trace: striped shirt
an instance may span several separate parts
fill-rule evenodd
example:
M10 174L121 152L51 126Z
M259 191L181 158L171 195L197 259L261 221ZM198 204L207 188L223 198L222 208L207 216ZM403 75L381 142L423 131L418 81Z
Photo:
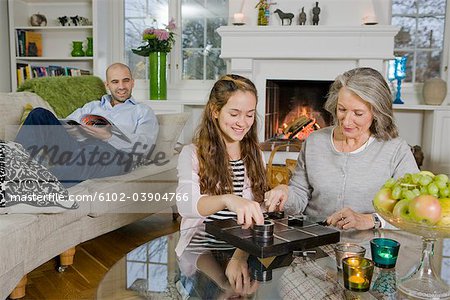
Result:
M231 250L236 247L230 245L223 241L217 239L212 235L208 233L203 229L196 232L186 249L189 250ZM232 173L233 179L233 194L238 196L242 196L244 184L245 168L243 160L239 158L239 160L230 161L230 165ZM207 217L204 222L210 222L216 220L222 220L232 218L236 218L236 213L228 210L226 207L225 209L217 212Z

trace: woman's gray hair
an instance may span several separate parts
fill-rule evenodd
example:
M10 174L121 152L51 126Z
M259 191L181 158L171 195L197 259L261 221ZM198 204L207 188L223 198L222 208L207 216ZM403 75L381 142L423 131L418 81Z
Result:
M381 74L377 71L371 68L364 67L352 69L337 77L330 87L327 100L324 106L324 108L333 115L334 124L338 124L337 113L338 94L341 88L345 87L370 105L373 115L373 120L370 129L371 133L375 138L386 141L398 137L398 130L393 116L392 101L392 94L387 83Z

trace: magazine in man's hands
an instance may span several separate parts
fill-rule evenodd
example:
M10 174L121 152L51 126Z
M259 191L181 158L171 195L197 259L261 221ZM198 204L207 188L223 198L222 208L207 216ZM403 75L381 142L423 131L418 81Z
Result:
M111 126L111 133L116 136L127 142L131 142L131 140L113 123L109 120L102 116L98 115L91 114L87 114L82 116L81 121L82 124L92 126ZM75 137L78 141L82 141L88 138L92 137L81 128L75 125L82 125L75 120L65 119L61 119L60 121L66 128L69 133Z

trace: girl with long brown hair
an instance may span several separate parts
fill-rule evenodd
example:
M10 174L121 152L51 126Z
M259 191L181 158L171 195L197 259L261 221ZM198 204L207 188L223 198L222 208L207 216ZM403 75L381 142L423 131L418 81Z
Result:
M256 116L257 94L255 85L248 79L238 75L225 75L214 84L204 111L202 119L193 139L193 144L185 146L180 154L178 164L178 175L179 179L177 191L177 195L183 195L183 200L176 203L182 217L181 228L181 238L176 250L179 257L186 249L200 252L204 250L234 250L231 246L198 229L205 222L221 219L234 218L246 229L254 223L263 225L264 219L261 206L267 187L264 162L257 138L257 125ZM238 282L248 275L245 270L247 255L239 250L235 250L227 266L227 270L231 284Z

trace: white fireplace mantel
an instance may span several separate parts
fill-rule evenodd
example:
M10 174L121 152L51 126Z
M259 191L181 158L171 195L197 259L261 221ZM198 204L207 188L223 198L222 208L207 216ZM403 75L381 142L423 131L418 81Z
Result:
M394 37L400 28L392 26L301 26L222 26L217 31L222 39L221 58L238 59L246 58L255 59L316 59L320 58L337 59L388 59L393 57Z

